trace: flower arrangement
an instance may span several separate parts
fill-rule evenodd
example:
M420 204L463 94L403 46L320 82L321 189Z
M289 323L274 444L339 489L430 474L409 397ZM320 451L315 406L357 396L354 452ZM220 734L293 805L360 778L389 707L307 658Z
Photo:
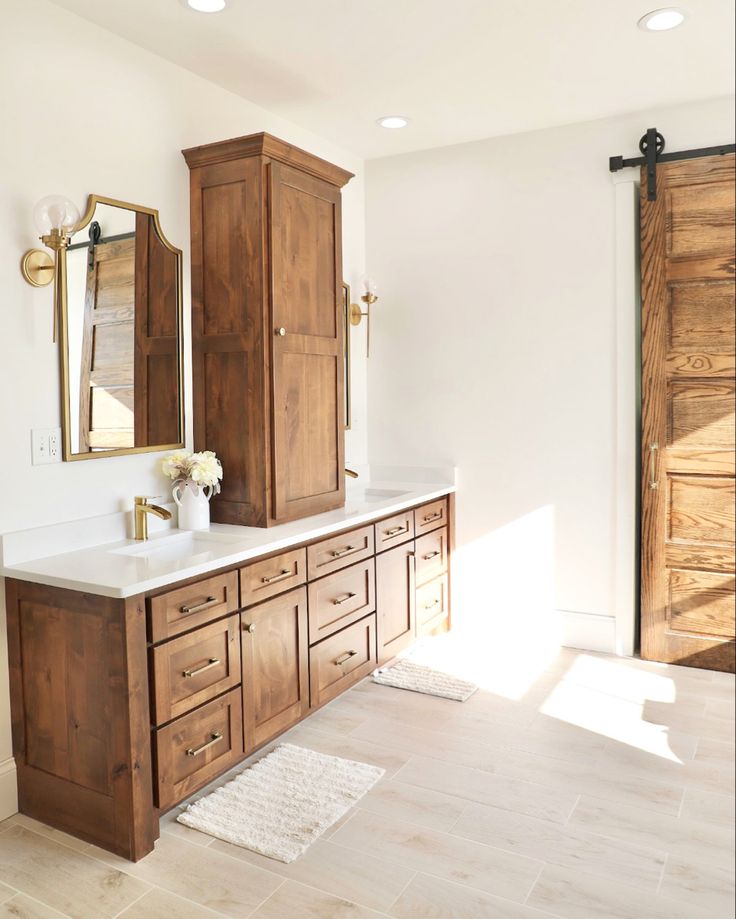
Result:
M210 487L215 495L220 491L219 481L223 475L222 467L214 452L206 451L196 453L186 450L177 450L168 455L162 460L161 469L166 476L173 480L174 486L179 485L182 490L188 486L196 496L202 488Z

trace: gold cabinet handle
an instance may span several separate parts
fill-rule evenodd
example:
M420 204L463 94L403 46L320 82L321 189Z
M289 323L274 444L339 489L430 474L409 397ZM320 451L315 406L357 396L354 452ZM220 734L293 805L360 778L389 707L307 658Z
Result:
M190 678L198 675L216 666L221 663L220 659L214 658L209 658L208 663L197 668L184 670L181 675L186 678Z
M357 595L351 591L344 596L333 600L333 605L340 605L355 597Z
M245 631L252 634L256 631L256 627L255 623L249 623L243 626L243 627Z
M423 558L425 560L430 560L436 557L441 555L441 551L437 550L424 555Z
M397 535L404 532L408 532L408 526L397 526L399 527L394 527L388 530L384 531L384 536L391 537Z
M264 584L269 584L274 583L287 578L294 576L294 572L287 569L283 569L279 574L267 577L262 577L260 581Z
M656 459L658 448L659 450L658 443L651 443L649 447L650 457L650 472L649 489L658 489L658 484L656 472Z
M190 614L202 611L219 602L216 597L209 596L205 601L197 605L191 606L184 605L180 607L180 612L183 614Z
M436 512L430 515L423 517L423 523L428 523L442 518L443 514L440 510L440 512Z
M357 550L356 546L349 545L343 548L334 550L331 552L332 558L339 558L349 554Z
M284 337L287 333L287 330L283 327L278 327L275 331L276 336L280 337Z
M340 666L347 662L351 658L357 654L357 651L351 650L337 658L334 662L336 666Z
M199 755L223 739L223 734L220 732L213 732L210 736L210 740L197 748L190 748L186 750L186 755L194 757Z

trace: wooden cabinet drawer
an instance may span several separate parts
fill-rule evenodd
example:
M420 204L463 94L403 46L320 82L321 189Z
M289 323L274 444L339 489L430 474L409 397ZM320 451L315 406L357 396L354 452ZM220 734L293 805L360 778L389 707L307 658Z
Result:
M241 665L239 631L239 615L235 614L159 645L151 649L153 685L152 699L155 724L162 725L239 684L241 680Z
M310 649L310 683L312 707L317 707L329 701L370 673L376 666L376 643L375 614L372 614L327 638Z
M375 611L375 566L373 557L366 561L337 572L309 585L309 636L310 644L317 642L374 611Z
M237 573L233 571L203 580L149 599L150 620L149 631L151 641L154 643L179 634L210 622L227 614L239 610Z
M416 561L416 582L418 586L441 575L447 571L447 527L442 527L418 538L415 543Z
M374 529L372 524L364 527L323 540L308 547L307 552L308 577L310 581L323 576L370 557L375 553Z
M416 594L416 630L417 636L424 636L448 630L449 624L448 575L442 576L418 588Z
M376 552L382 552L408 541L414 537L414 511L410 509L385 519L375 524L375 536Z
M415 531L417 536L444 526L448 525L448 499L444 497L414 510L415 522Z
M259 602L303 584L306 580L306 549L298 548L264 560L255 562L240 570L241 604L245 607Z
M167 810L243 758L243 737L241 692L238 688L154 732L154 748L156 759L155 789L157 806L162 810Z

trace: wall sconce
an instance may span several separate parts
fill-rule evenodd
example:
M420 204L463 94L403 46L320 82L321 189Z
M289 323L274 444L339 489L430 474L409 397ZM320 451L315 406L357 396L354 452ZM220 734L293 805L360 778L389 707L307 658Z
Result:
M53 318L53 341L56 341L58 324L66 296L67 285L66 274L66 252L71 236L80 220L79 210L72 202L61 196L53 195L44 198L34 207L33 216L42 242L54 253L53 257L46 251L39 249L33 249L26 252L22 259L21 270L26 281L34 287L44 287L54 281Z
M378 297L376 293L377 288L373 279L366 277L363 280L364 292L360 299L366 304L366 311L361 310L360 304L350 304L350 321L352 325L356 326L360 324L363 317L366 317L367 324L366 337L366 356L370 357L370 311L371 305L377 301Z

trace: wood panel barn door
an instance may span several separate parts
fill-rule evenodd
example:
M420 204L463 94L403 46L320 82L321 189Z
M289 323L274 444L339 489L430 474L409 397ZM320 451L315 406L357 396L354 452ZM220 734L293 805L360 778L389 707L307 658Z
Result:
M642 362L642 494L641 653L643 658L733 672L735 668L734 492L735 324L734 289L735 267L735 156L716 156L658 165L657 169L658 199L647 201L645 173L641 182Z

